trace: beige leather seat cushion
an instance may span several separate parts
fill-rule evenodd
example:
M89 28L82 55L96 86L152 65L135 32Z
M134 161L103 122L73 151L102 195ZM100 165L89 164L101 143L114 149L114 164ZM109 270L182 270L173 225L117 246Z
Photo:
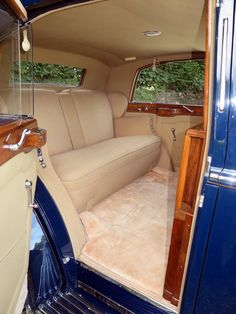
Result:
M132 136L128 137L114 138L80 149L55 155L51 157L54 168L67 189L78 211L81 211L90 208L99 201L131 181L138 176L144 174L154 166L160 152L160 139L156 136Z

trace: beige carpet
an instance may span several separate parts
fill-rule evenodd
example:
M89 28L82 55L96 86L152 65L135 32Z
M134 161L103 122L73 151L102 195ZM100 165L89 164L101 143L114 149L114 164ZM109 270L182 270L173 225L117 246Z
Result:
M88 240L83 249L81 257L81 261L119 282L136 291L156 301L160 301L165 304L169 304L162 297L171 231L174 211L175 197L177 178L176 174L155 167L150 173L128 185L98 204L91 211L85 211L80 214L83 223L87 232Z

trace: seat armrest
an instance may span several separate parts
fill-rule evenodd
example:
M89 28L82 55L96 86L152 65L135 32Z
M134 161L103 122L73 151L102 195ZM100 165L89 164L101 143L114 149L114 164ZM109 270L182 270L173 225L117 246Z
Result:
M126 115L120 118L115 118L114 121L115 136L118 137L128 136L143 135L157 135L155 130L156 126L156 116L155 114L135 113L129 114L131 113L127 113Z

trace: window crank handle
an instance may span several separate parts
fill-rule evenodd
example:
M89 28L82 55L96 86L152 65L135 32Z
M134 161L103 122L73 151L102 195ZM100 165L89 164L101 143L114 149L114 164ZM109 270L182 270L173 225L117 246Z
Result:
M3 145L4 150L5 149L10 149L8 150L15 152L13 151L18 151L23 145L26 139L27 135L28 135L32 132L28 129L24 129L24 131L23 131L20 139L18 143L14 144L7 144Z
M171 130L173 137L173 141L176 141L176 130L177 129L173 128Z

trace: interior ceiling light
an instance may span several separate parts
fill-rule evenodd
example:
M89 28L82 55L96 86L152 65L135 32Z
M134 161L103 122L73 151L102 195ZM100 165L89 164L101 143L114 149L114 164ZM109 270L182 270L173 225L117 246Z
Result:
M125 57L124 60L128 62L129 61L135 61L137 58L134 56L130 57Z
M155 37L161 35L161 31L157 31L153 30L155 31L144 31L143 34L148 37Z

